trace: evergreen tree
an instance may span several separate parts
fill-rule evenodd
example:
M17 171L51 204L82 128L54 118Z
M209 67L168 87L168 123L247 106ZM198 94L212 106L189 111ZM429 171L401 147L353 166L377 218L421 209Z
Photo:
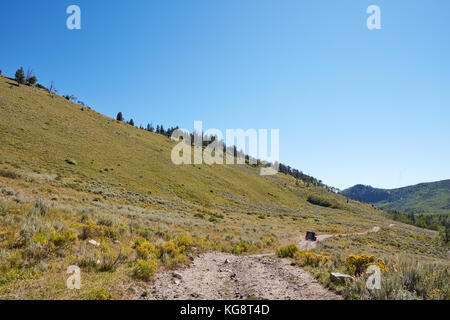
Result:
M123 112L119 112L117 115L116 120L120 121L124 121L124 119L122 113Z
M31 76L31 77L27 79L27 84L31 85L35 85L37 81L37 80L36 76Z
M15 79L18 83L20 86L20 84L24 84L25 82L25 76L24 71L22 66L21 68L16 71L15 75Z
M131 119L130 120L128 123L129 125L134 126L134 121L135 120Z
M154 129L151 123L147 125L147 131L152 132L154 132Z

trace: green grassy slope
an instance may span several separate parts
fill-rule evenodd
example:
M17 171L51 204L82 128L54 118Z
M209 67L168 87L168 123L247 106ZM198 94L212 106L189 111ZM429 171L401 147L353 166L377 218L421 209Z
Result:
M394 189L379 189L366 186L358 185L343 191L342 194L353 199L373 204L383 209L389 209L409 213L450 213L450 180L444 180L442 181L427 183L422 183L417 185Z
M242 209L247 209L256 203L270 208L284 206L295 208L309 206L304 200L310 192L324 192L320 189L310 188L288 176L260 177L258 169L247 166L229 165L189 165L175 166L170 159L171 150L175 143L162 136L135 128L102 115L92 110L70 102L57 95L52 99L46 91L24 86L17 87L12 80L2 77L0 81L0 132L0 155L3 162L9 163L28 174L33 173L52 175L64 185L88 192L98 192L96 185L103 183L106 187L101 194L106 199L118 199L130 190L151 198L162 198L175 201L185 201L206 207L226 205ZM344 198L331 193L326 194L344 206L348 206ZM65 159L74 159L78 165L68 164Z
M232 215L246 213L239 216L234 230L229 230L229 238L244 238L250 242L258 234L268 234L270 229L281 228L278 238L287 238L310 226L318 231L329 232L363 231L382 219L382 215L370 206L352 201L348 202L346 198L318 187L309 185L283 174L263 177L259 175L259 169L246 165L174 165L170 160L171 151L175 143L163 136L145 131L107 117L85 107L72 103L57 95L51 97L47 91L25 86L18 87L14 81L0 76L0 158L3 165L0 169L19 174L22 178L17 180L3 179L8 186L14 187L27 195L49 199L57 195L60 203L65 197L71 199L71 205L103 206L122 205L131 205L150 210L159 210L193 215L206 212L205 219L213 215L226 216L220 222L226 224ZM340 209L325 208L311 204L305 200L311 195L324 197ZM209 224L183 226L183 230L213 232ZM279 218L299 219L301 213L303 218L290 223ZM244 227L243 220L256 227ZM67 159L75 160L76 165L68 164ZM224 238L228 234L219 232Z
M127 189L163 197L177 197L207 205L213 201L217 203L228 203L229 197L223 192L232 193L238 202L257 201L270 203L269 192L281 203L295 205L295 195L281 190L268 179L259 178L256 170L234 166L175 166L170 159L170 152L174 144L167 138L135 128L106 117L91 110L69 102L58 96L52 98L44 91L27 87L11 87L3 77L0 83L0 100L1 110L0 129L2 134L0 138L2 159L24 168L58 175L64 182L79 177L84 185L91 180L103 180L114 185L121 185ZM74 159L77 163L76 167L67 163L65 159Z
M381 211L371 206L305 183L283 174L263 177L258 174L260 169L245 165L173 165L170 159L171 151L175 143L166 137L135 128L68 101L57 95L51 97L47 91L25 86L18 86L13 80L0 76L0 298L19 299L102 298L111 294L115 298L128 298L133 296L132 288L146 285L140 272L144 269L151 275L158 269L172 269L188 263L186 251L194 255L206 250L221 250L238 254L272 251L278 246L301 240L307 230L323 233L346 233L363 232L378 226L386 232L392 232L391 222ZM365 245L348 252L344 239L335 249L342 255L376 252L382 258L391 254L394 244L396 251L418 260L442 264L447 257L447 249L440 245L438 233L395 222L395 244L389 237L376 237ZM67 290L65 286L67 266L76 264L83 268L83 289L76 291ZM315 205L306 200L311 197L326 200L330 207ZM141 251L135 241L142 243L144 237L146 242ZM90 239L95 239L101 246L89 245ZM68 158L77 164L67 163Z

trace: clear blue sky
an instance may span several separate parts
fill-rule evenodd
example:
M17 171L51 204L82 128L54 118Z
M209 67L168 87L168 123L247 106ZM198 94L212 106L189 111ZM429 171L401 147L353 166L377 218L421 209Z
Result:
M4 74L12 75L19 66L32 67L42 84L48 85L53 79L60 94L74 94L97 111L112 117L122 110L126 119L133 118L137 124L151 122L191 129L195 120L203 120L204 128L280 128L280 156L282 161L339 188L361 183L382 187L395 187L450 178L450 1L430 1L334 0L326 1L274 0L106 1L94 0L76 1L25 1L2 1L0 5L0 22L1 36L0 67ZM82 30L69 31L66 27L66 8L72 4L80 5L82 12ZM381 7L382 30L369 31L366 27L366 8L373 3Z

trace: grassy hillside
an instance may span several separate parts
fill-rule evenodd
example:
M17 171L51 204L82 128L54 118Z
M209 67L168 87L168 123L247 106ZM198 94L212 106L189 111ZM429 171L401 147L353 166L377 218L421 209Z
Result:
M0 78L0 298L16 299L20 298L41 299L70 298L79 299L130 298L137 287L146 287L156 271L175 268L190 263L190 258L206 250L220 250L237 254L272 251L278 246L300 240L309 229L321 233L350 233L367 231L376 225L387 231L392 221L385 218L380 210L282 174L260 177L258 168L245 165L173 165L170 159L171 150L174 145L168 138L142 130L104 116L88 108L72 103L61 97L33 87L21 86L6 77ZM442 246L437 232L417 228L399 223L395 230L396 244L387 237L374 240L370 245L352 248L354 254L377 252L380 259L391 254L392 246L405 257L439 265L447 263L447 249ZM82 268L83 285L81 290L66 290L67 268L71 264ZM346 254L345 244L341 242L336 250Z
M167 208L170 204L175 208L190 210L207 209L219 211L223 208L240 212L270 214L277 212L291 212L297 209L316 211L316 207L304 201L312 194L324 194L342 207L359 212L373 209L356 203L347 203L345 198L316 187L308 187L300 181L286 175L263 177L259 176L259 169L241 165L203 165L175 166L170 159L171 149L176 144L163 136L141 130L104 116L90 109L74 104L59 96L51 98L46 91L24 86L17 87L11 79L0 78L0 105L2 116L0 120L1 146L0 155L6 170L13 171L24 177L41 178L64 190L82 194L83 198L100 202L116 202L134 204L153 209ZM67 160L75 161L76 165L70 164Z
M407 213L439 213L450 214L450 180L444 180L442 181L427 183L422 183L417 185L394 189L383 189L373 188L369 186L357 185L343 191L342 194L352 199L361 201L373 204L383 209L390 210L394 210Z

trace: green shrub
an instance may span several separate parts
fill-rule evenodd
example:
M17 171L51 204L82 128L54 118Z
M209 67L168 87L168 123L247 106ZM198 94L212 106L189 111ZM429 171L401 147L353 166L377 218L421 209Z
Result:
M308 195L307 201L312 204L324 207L339 208L339 206L331 201L325 198L318 196L314 195L310 195L309 197Z
M74 264L77 265L82 268L91 269L96 269L98 265L99 258L100 258L99 254L95 248L84 243L83 242L80 249L80 253L78 254Z
M146 281L149 281L153 279L155 274L157 271L157 262L153 259L138 259L135 264L135 265L133 269L133 276L138 279Z
M103 288L95 288L87 294L86 299L89 300L111 300L112 298L112 294L107 293L107 291Z
M135 247L137 255L138 258L147 260L145 259L155 258L159 256L159 252L152 244L141 237L140 237L136 239L135 243Z
M173 240L176 244L177 246L184 247L184 251L194 243L194 239L186 234L182 232L178 234L177 234L175 238Z
M34 203L33 207L29 213L30 216L45 216L49 214L50 210L49 208L46 204L42 199L37 199Z
M35 264L40 262L51 254L53 248L52 244L48 242L44 244L41 244L33 241L28 243L25 247L23 251L23 256L26 261L28 265L35 265Z
M349 255L346 261L346 265L349 272L354 275L358 276L365 272L370 265L377 265L380 269L380 270L384 272L388 272L389 270L384 261L379 259L372 255L370 256L363 254L360 255Z
M23 254L21 250L16 250L12 252L6 257L5 261L10 268L21 268L25 265L24 264Z
M72 241L72 242L77 240L78 238L78 237L74 230L70 228L66 231L66 236L68 241Z
M145 260L150 259L159 259L163 264L169 268L173 268L183 264L187 264L191 261L187 256L187 252L193 250L191 254L211 248L215 247L214 243L203 238L197 237L192 237L182 232L174 236L169 233L165 234L168 241L155 245L154 245L142 237L138 237L135 241L134 247L136 250L137 258Z
M446 300L450 299L450 273L447 266L438 264L424 264L410 258L402 258L389 262L389 272L383 272L381 279L381 289L377 290L369 290L366 286L367 277L362 276L358 277L345 288L344 297L348 299L398 300L414 300L418 299L435 300Z
M0 176L7 178L13 179L17 179L21 177L20 175L10 171L0 169Z
M32 241L40 245L44 245L48 243L49 241L49 239L45 233L39 232L33 236Z
M98 270L102 272L114 272L118 267L120 265L126 262L127 258L128 257L121 252L123 251L121 251L117 254L110 250L106 247L100 263L98 267Z
M248 252L251 245L243 241L240 242L240 243L233 246L232 249L232 253L235 254L242 254Z
M15 241L15 247L22 247L29 243L37 233L41 232L41 230L45 228L44 227L42 223L36 219L34 218L30 218L27 220L20 226L19 231L19 236Z
M89 223L79 225L80 228L81 226L81 230L80 239L85 240L103 236L103 228L91 222L87 222Z
M296 244L292 244L288 246L282 246L276 249L276 253L278 257L283 258L288 258L286 257L293 258L294 256L294 255L298 250L298 248Z
M28 79L27 80L27 84L32 85L36 84L37 82L37 78L36 76L32 76Z
M179 246L175 241L171 240L158 245L156 249L160 252L158 257L161 262L169 268L173 268L182 264L188 264L189 260L186 255L186 247L183 245Z
M99 225L110 227L119 223L119 220L115 217L111 216L107 214L103 214L105 215L102 215L98 218L97 223Z
M295 259L299 266L306 266L317 267L321 265L331 264L331 260L327 255L323 254L317 254L313 252L304 250L301 251L296 251L293 255L294 259Z
M118 240L120 237L120 232L113 227L105 227L104 226L103 231L104 236L110 239L114 240Z
M76 166L77 165L77 161L73 159L68 159L64 160L67 161L65 162L71 165L75 165Z

